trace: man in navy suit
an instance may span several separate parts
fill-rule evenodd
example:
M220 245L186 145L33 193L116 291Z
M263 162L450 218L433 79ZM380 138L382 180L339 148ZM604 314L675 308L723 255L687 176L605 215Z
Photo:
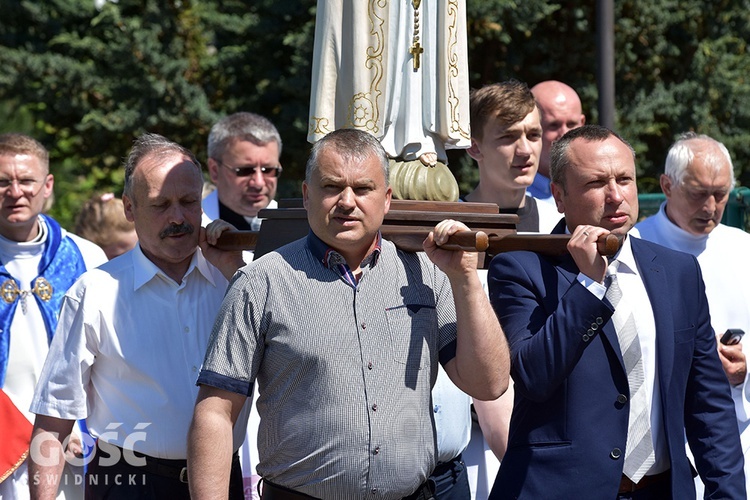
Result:
M587 125L570 131L554 145L551 154L552 191L559 211L566 216L555 231L572 233L566 257L552 258L529 252L510 252L494 258L489 273L490 298L509 341L516 394L507 450L490 498L683 499L695 497L691 466L684 449L685 435L695 456L695 466L706 485L706 498L746 498L742 454L730 388L719 361L700 269L695 258L627 235L639 215L633 149L622 138L604 127ZM611 233L621 239L621 250L609 259L599 254L596 240ZM616 299L611 293L616 288L622 292ZM624 358L620 344L627 346Z

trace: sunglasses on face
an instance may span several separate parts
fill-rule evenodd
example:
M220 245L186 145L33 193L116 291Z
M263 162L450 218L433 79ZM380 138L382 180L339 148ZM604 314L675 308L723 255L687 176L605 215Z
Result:
M227 165L217 160L215 160L219 165L232 171L238 177L249 177L254 176L259 168L261 173L265 177L274 178L279 176L283 169L280 165L270 166L262 166L248 165L237 167Z

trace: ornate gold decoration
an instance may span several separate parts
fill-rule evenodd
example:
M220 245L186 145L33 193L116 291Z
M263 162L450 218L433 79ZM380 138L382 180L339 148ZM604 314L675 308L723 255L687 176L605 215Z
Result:
M383 92L380 87L384 78L383 58L386 41L385 27L386 20L378 14L387 7L387 0L370 0L368 6L369 18L371 29L369 35L374 44L367 47L366 54L365 67L371 71L372 77L368 91L356 93L352 96L348 109L348 122L347 126L367 131L378 137L381 132L379 124L380 118L380 102Z
M27 313L26 297L32 293L36 295L43 301L47 302L52 298L53 286L43 277L41 276L36 278L33 289L29 290L20 290L15 280L10 278L3 282L0 286L0 294L6 303L11 304L20 298L23 314Z
M310 129L309 133L313 134L319 134L324 135L332 131L329 126L329 119L322 117L311 117Z
M422 0L412 0L412 3L414 11L413 34L413 40L409 52L413 57L413 68L416 72L420 67L420 55L424 53L424 49L421 45L419 39L420 25L419 8Z
M41 300L47 302L52 298L52 294L53 290L52 286L45 278L40 276L35 280L35 284L32 292L36 294Z
M471 140L470 131L465 129L461 128L461 117L459 111L459 100L458 92L455 87L455 80L459 78L460 74L458 66L460 61L457 54L458 36L458 28L460 8L457 0L449 0L446 15L450 22L448 29L449 33L448 50L449 79L448 84L448 99L450 110L450 128L452 132L458 132L465 140Z
M11 303L15 301L18 297L19 291L18 287L16 283L13 279L9 279L2 283L0 287L3 300L7 303Z

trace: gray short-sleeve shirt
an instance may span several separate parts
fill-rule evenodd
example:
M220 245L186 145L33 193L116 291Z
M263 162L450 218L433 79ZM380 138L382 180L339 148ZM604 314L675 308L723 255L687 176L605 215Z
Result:
M424 254L399 252L391 242L382 239L382 252L365 267L356 287L349 284L335 268L323 264L327 253L321 241L312 234L260 258L239 271L233 279L215 323L199 383L249 395L256 377L259 385L258 410L261 418L258 440L260 462L256 470L269 481L320 498L400 498L414 492L429 475L435 463L435 440L429 393L436 377L438 357L444 364L455 355L456 321L450 282Z

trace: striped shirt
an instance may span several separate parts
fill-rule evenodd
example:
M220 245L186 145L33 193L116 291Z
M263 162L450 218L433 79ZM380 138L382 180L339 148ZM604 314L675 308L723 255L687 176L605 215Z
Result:
M249 395L256 377L259 385L259 474L272 482L322 499L351 498L395 499L411 494L427 479L435 464L435 441L430 396L439 361L445 363L455 356L456 320L450 281L424 254L399 252L391 242L382 239L380 252L364 261L359 282L352 282L324 244L312 233L306 238L291 243L239 270L232 281L214 326L199 383Z

